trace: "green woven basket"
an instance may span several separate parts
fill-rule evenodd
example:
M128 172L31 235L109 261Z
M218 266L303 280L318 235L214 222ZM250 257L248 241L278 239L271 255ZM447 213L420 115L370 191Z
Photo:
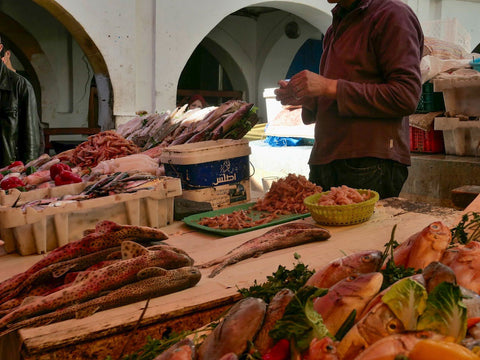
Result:
M366 221L373 215L375 204L379 199L379 194L373 190L357 189L358 192L363 195L369 192L372 194L371 198L365 201L358 203L346 205L330 205L326 206L322 205L318 205L318 201L321 196L329 193L329 191L315 194L304 199L304 203L310 212L313 219L320 224L325 225L349 225L361 223Z

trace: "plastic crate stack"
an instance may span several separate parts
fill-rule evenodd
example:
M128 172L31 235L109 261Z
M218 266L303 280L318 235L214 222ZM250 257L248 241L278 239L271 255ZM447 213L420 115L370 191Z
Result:
M427 131L411 126L410 127L410 151L414 152L435 153L440 153L444 152L443 131L436 130L432 129ZM423 83L421 96L415 113L425 113L441 111L445 111L445 106L442 92L433 92L433 83L429 82Z

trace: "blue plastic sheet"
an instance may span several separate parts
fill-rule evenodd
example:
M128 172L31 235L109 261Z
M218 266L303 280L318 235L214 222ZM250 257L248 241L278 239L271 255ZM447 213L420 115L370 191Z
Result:
M268 136L264 139L266 143L273 147L295 146L300 146L311 145L313 140L309 139L301 138L286 137L272 136Z

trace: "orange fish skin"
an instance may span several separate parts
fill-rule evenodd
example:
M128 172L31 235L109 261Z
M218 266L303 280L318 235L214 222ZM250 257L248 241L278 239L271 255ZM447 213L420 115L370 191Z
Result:
M329 288L341 280L353 275L357 275L363 273L368 273L377 271L382 257L382 252L377 250L369 250L365 251L357 252L332 261L323 267L317 270L307 281L305 285L308 286L313 286L321 288Z
M440 261L444 252L451 242L451 234L450 230L446 225L439 221L437 221L432 223L419 232L412 235L404 242L397 247L394 251L394 261L396 265L403 265L407 268L411 267L417 270L423 269L432 262L436 261Z

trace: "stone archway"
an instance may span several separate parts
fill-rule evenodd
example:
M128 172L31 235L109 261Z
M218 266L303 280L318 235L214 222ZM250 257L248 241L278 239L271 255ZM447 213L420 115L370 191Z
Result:
M102 54L91 38L79 22L60 5L56 2L48 0L31 0L45 9L61 23L69 32L78 44L84 53L89 63L93 70L98 93L98 123L103 130L115 128L115 124L113 118L113 93L107 66Z

